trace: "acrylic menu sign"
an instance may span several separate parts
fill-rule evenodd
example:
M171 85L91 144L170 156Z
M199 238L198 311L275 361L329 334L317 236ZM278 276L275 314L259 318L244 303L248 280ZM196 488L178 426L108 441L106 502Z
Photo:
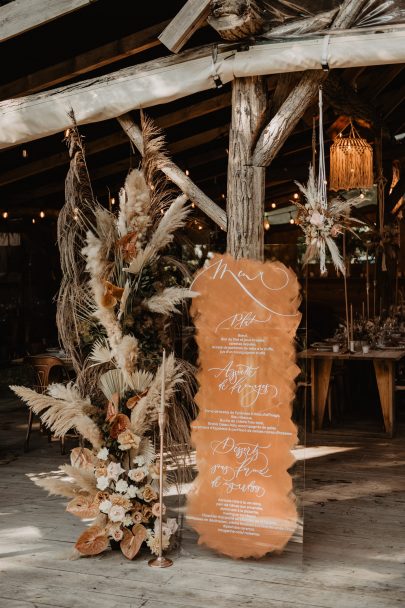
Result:
M199 392L195 398L200 412L193 424L192 439L195 446L198 472L188 502L188 521L199 534L199 542L232 557L259 557L269 552L282 549L292 537L297 526L297 511L289 469L294 461L291 451L297 440L296 428L291 419L291 406L294 394L294 380L298 371L295 361L294 337L299 321L299 285L294 272L278 262L263 263L250 260L236 260L229 256L216 254L195 277L192 288L200 294L193 300L192 313L196 324L199 353Z

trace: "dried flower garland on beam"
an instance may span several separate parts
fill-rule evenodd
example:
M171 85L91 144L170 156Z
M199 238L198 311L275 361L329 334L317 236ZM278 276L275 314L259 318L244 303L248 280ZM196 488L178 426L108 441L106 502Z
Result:
M160 536L159 471L159 463L153 444L164 387L163 402L167 405L168 423L166 430L167 452L178 467L189 440L188 418L192 401L192 375L189 367L170 353L163 372L160 363L162 348L171 349L169 325L170 315L178 310L177 305L196 294L176 282L176 268L163 255L165 248L174 240L174 232L184 225L188 212L183 195L173 200L173 194L159 177L159 167L165 156L162 137L149 120L143 120L145 157L141 170L130 171L121 193L118 217L85 196L84 212L79 180L69 180L69 208L72 213L72 188L76 188L77 231L87 230L80 256L76 245L81 242L71 224L69 238L59 241L68 248L61 256L86 267L88 281L81 289L81 300L90 302L86 312L78 305L69 306L69 314L76 316L68 327L77 327L84 315L96 338L81 371L81 378L87 377L89 392L84 392L85 385L51 385L46 394L39 394L27 387L11 387L57 436L62 436L74 428L90 446L71 450L71 464L60 467L64 477L39 479L35 482L51 493L69 498L68 512L83 519L94 518L93 524L78 538L75 546L80 555L95 555L104 551L111 541L119 542L122 553L132 560L145 542L154 554L159 555L161 535L162 549L166 549L177 526L176 519L165 519ZM83 148L79 146L81 163L85 164ZM77 338L76 333L67 337L73 344ZM80 138L73 128L70 138Z

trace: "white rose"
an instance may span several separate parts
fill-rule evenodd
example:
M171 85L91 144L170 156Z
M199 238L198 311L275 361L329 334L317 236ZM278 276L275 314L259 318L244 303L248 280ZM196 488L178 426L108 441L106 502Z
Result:
M316 211L314 211L311 216L310 221L311 224L317 227L321 228L324 224L325 216Z
M115 490L120 493L126 493L128 489L128 484L124 479L123 481L122 479L118 481L115 486Z
M124 508L118 505L113 505L110 510L108 516L109 514L109 519L114 522L121 522L124 520L126 513Z
M103 500L100 504L99 506L99 510L103 513L108 514L112 506L112 505L111 501L107 500Z
M129 485L127 493L129 498L134 498L137 496L138 490L136 486Z
M98 489L103 490L104 490L108 487L109 483L109 481L108 477L104 476L101 476L97 478L97 482L96 484Z
M132 525L134 523L132 517L127 514L124 519L123 522L124 526L128 527Z
M139 466L141 466L145 464L145 460L144 456L140 455L138 455L133 459L133 463Z
M107 473L109 478L115 480L113 481L117 481L119 477L124 471L124 469L122 468L120 463L110 462L107 468Z
M138 483L142 481L145 477L145 473L142 467L137 469L132 469L128 472L128 476L131 480L136 482Z
M109 454L109 450L105 447L104 446L97 454L97 458L104 461L107 460Z

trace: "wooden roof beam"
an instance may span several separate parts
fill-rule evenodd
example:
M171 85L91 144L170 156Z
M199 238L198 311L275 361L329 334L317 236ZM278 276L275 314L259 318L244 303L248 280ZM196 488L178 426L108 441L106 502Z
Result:
M161 128L167 128L220 110L229 106L231 102L231 94L229 92L214 96L205 100L154 119L157 125ZM0 174L0 187L32 176L69 163L67 153L65 150L48 157L35 161ZM86 157L98 153L108 149L122 145L127 142L127 138L121 130L117 132L86 143Z
M4 100L38 92L47 88L60 84L76 77L106 66L126 58L143 52L160 44L158 34L169 21L164 21L147 28L68 59L42 69L0 86L0 99Z
M188 0L176 16L170 22L159 37L160 41L170 50L176 53L180 51L193 34L205 21L209 13L210 9L211 0Z
M77 10L97 1L98 0L35 0L34 6L32 0L14 0L0 8L0 42L7 40Z

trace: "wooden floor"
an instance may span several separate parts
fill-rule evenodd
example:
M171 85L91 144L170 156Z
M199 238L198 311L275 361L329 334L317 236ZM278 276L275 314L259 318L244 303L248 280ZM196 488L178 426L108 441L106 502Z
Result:
M148 568L146 552L133 562L129 562L116 551L94 558L69 559L74 540L83 528L83 523L65 512L63 499L49 497L31 481L29 477L55 470L64 461L57 443L47 444L46 438L34 431L31 452L23 455L21 448L27 413L15 401L4 399L0 403L0 608L58 607L63 608L287 608L321 607L326 608L389 608L405 606L405 427L401 427L395 439L389 440L379 433L367 434L330 431L307 436L307 448L297 450L298 458L306 457L304 538L303 555L296 551L258 561L231 561L197 545L195 535L188 529L183 530L180 548L172 555L176 565L166 570L157 571Z

